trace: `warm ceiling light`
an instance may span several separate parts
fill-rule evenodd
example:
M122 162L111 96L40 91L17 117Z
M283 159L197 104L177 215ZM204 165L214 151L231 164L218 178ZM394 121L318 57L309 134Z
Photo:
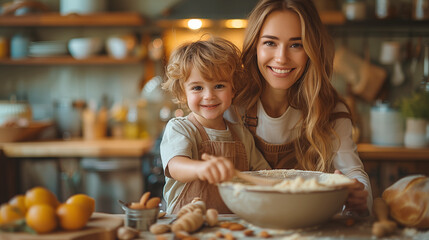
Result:
M196 30L201 28L202 26L202 21L199 19L190 19L188 22L188 27L193 30Z
M225 27L230 28L245 28L247 25L247 21L243 19L230 19L225 22Z

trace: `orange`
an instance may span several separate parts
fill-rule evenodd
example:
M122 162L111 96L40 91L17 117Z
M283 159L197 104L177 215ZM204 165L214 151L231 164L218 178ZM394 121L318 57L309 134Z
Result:
M33 229L38 233L47 233L51 232L55 230L58 224L57 217L54 209L51 205L45 204L37 204L32 206L27 210L26 217L25 217L27 225Z
M27 208L29 208L34 205L39 204L46 204L50 205L55 208L59 205L59 203L56 197L52 192L45 188L41 187L34 187L26 192L25 197L25 204Z
M64 203L66 204L62 204L57 208L56 213L59 219L59 223L61 228L67 230L77 230L83 228L86 224L89 219L87 212L87 210L81 206L77 204L70 204Z
M15 206L13 206L9 204L2 204L0 208L0 213L1 223L10 223L16 221L16 220L24 218L24 213L22 213L20 209Z
M25 215L27 208L25 202L25 196L23 195L16 195L16 196L9 200L9 204L16 207L20 209L21 212Z
M95 200L87 195L83 194L77 194L68 198L66 201L67 204L75 204L79 205L84 208L87 213L88 219L91 216L95 209Z

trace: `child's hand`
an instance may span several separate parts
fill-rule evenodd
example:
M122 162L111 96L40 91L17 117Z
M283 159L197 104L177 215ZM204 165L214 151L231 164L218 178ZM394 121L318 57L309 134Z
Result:
M368 193L366 189L365 191L364 184L360 182L356 179L352 179L354 180L354 184L352 184L349 188L350 191L345 205L346 207L345 211L351 211L356 212L360 214L363 214L368 212L367 199ZM337 174L342 174L339 170L335 170L336 175Z
M233 163L225 157L219 157L211 155L205 153L202 155L203 163L199 167L197 174L199 179L203 181L207 181L211 184L214 184L228 180L234 176L234 171L235 169Z

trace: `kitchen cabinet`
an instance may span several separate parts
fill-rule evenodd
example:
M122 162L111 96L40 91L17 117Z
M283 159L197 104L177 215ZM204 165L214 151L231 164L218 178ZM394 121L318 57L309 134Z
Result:
M0 16L0 28L12 28L23 27L27 29L32 28L68 27L95 27L99 28L114 27L135 27L139 28L144 26L145 20L140 14L132 12L112 12L110 13L102 13L83 15L69 14L71 15L61 15L58 13L31 14L19 16ZM106 56L98 56L85 59L75 59L69 56L41 57L19 59L0 59L0 65L86 65L91 64L95 65L108 64L106 65L136 64L141 63L142 59L135 57L129 57L122 59L116 59Z
M18 193L18 184L17 186L18 178L18 163L9 158L6 157L2 149L1 148L1 143L0 146L0 194L0 203L2 203L6 202L13 196L17 193Z
M149 160L154 143L152 139L110 139L90 140L76 139L65 141L13 142L0 144L3 152L0 156L0 180L9 183L0 185L1 195L0 203L6 202L15 195L26 190L33 185L43 185L53 191L60 200L64 200L71 195L82 191L95 198L97 202L97 211L116 213L122 212L117 202L118 197L125 201L140 197L144 189L148 187L141 168ZM44 185L49 183L50 187Z

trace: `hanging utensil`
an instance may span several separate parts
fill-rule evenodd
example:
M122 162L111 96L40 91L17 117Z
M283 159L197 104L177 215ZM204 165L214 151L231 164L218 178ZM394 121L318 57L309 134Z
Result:
M419 58L420 58L420 56L422 48L422 39L420 36L417 40L416 46L415 47L415 51L413 51L413 54L410 65L410 70L411 74L413 74L415 73Z
M391 81L394 87L395 86L400 86L405 80L405 76L401 66L401 64L399 60L397 60L396 62L395 60L394 66L393 73Z

